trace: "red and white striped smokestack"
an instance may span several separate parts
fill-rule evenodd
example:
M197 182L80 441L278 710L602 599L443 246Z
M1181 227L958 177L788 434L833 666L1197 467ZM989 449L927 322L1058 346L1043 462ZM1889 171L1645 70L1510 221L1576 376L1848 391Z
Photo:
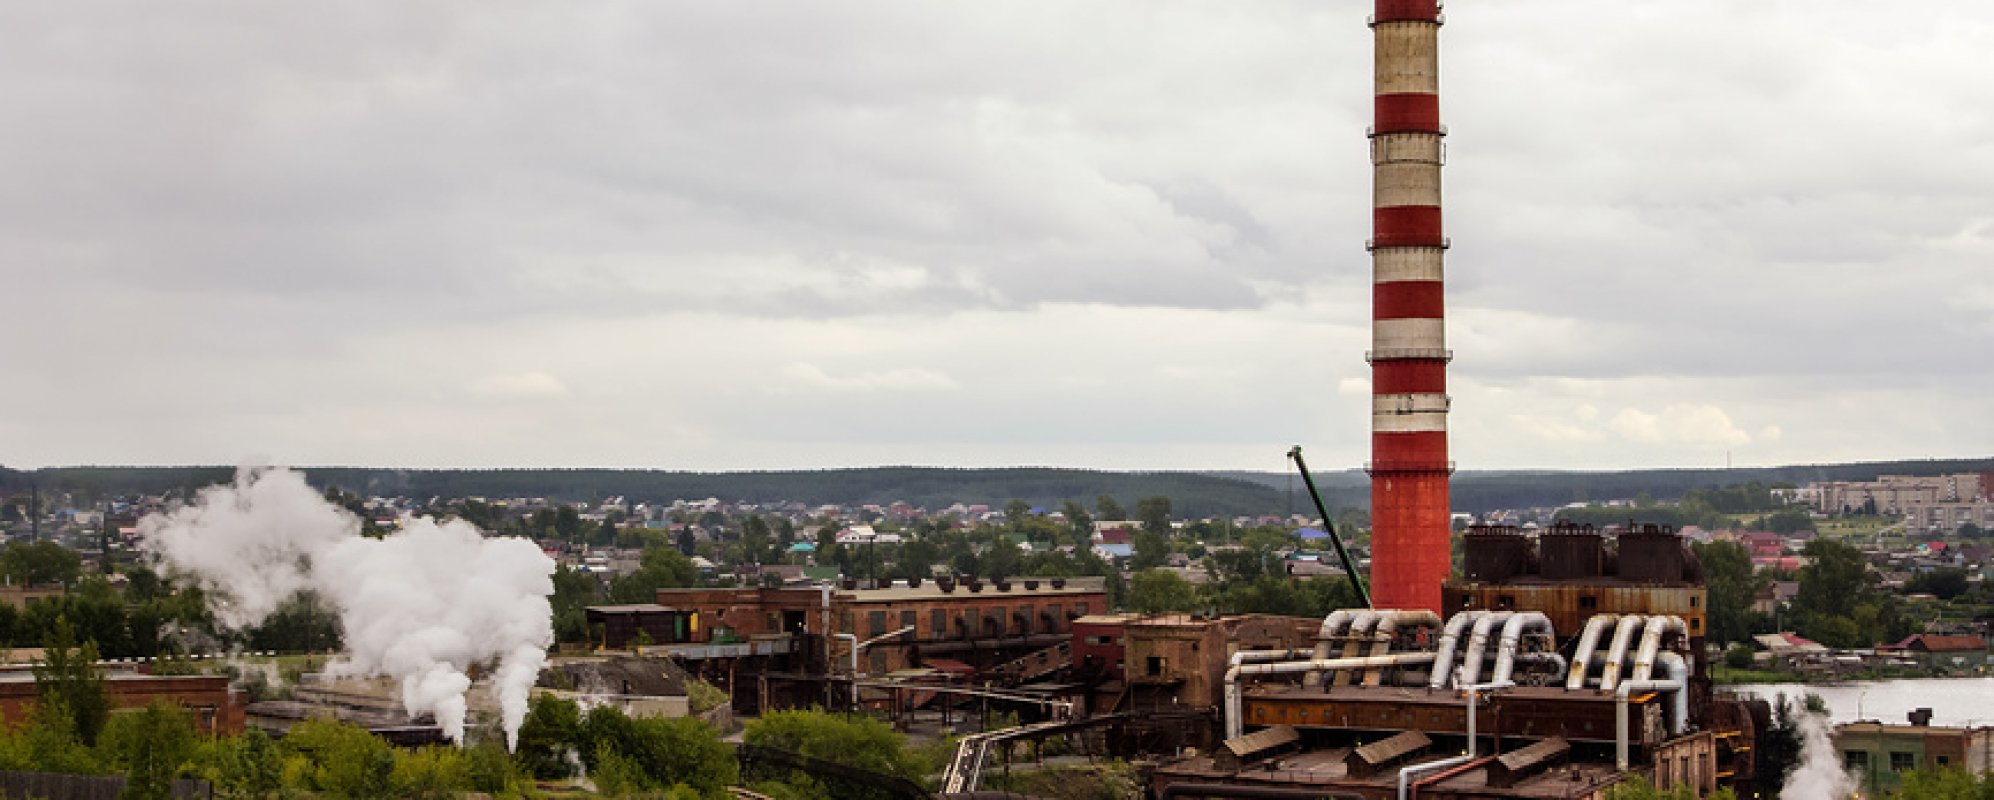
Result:
M1375 55L1375 123L1370 134L1374 176L1373 236L1368 245L1374 262L1374 346L1370 353L1374 397L1372 423L1372 594L1375 607L1441 609L1441 587L1451 568L1450 463L1448 459L1446 367L1451 357L1444 338L1443 252L1446 248L1441 211L1442 127L1439 122L1438 37L1441 20L1439 0L1377 0L1373 22Z

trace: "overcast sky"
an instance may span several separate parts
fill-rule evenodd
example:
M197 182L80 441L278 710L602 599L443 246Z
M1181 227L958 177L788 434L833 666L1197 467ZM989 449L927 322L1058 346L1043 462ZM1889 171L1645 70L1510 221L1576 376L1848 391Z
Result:
M0 6L0 465L233 463L745 469L907 464L1281 470L1287 445L1303 443L1320 469L1358 466L1368 455L1370 37L1361 0L1010 2L170 3L74 1ZM1871 0L1456 0L1442 32L1453 456L1463 469L1747 465L1994 454L1994 3L1936 0L1911 13Z

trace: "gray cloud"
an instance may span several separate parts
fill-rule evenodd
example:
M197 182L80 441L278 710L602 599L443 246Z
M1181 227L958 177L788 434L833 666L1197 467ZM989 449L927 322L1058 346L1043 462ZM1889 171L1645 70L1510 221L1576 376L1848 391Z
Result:
M1186 2L950 4L605 3L292 7L233 2L193 9L105 1L10 9L0 21L0 96L16 123L0 128L0 321L18 334L1 352L0 462L233 461L247 451L291 461L412 464L552 463L727 467L893 462L1093 464L1130 467L1266 466L1254 454L1300 440L1347 464L1364 459L1364 398L1338 389L1366 376L1369 48L1363 5L1291 1L1237 7ZM1994 86L1979 78L1994 37L1994 10L1960 0L1904 16L1855 2L1601 4L1523 0L1450 7L1443 48L1457 456L1465 466L1711 463L1714 441L1768 460L1982 452L1994 443L1994 425L1967 411L1994 381L1975 365L1994 349Z

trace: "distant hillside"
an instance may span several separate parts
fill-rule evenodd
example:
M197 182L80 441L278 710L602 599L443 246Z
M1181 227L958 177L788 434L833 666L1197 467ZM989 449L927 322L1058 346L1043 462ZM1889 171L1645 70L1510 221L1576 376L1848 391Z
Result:
M364 494L427 496L543 497L583 502L617 494L643 503L712 497L741 502L801 501L813 505L907 502L935 510L956 502L1000 506L1016 498L1050 510L1071 499L1092 510L1097 496L1108 493L1131 510L1139 497L1170 496L1175 514L1188 517L1313 511L1300 480L1279 472L1119 472L1050 468L946 468L902 467L709 473L644 470L571 469L415 470L339 467L304 468L312 481ZM1724 487L1752 482L1801 484L1824 480L1870 480L1879 475L1994 471L1994 458L1881 462L1732 469L1663 469L1608 472L1464 471L1453 481L1453 508L1470 512L1632 497L1643 492L1658 500L1675 500L1691 489ZM66 467L27 472L0 469L0 494L22 493L32 480L50 492L78 492L88 497L136 493L185 492L231 478L227 467ZM1369 480L1361 471L1339 470L1315 475L1330 508L1368 507Z
M1452 505L1456 511L1479 512L1495 509L1562 505L1573 502L1628 498L1644 492L1658 500L1678 500L1690 490L1740 485L1755 481L1768 485L1782 482L1798 485L1819 481L1867 481L1884 474L1929 475L1945 473L1994 471L1994 458L1900 461L1728 469L1656 469L1609 472L1545 471L1464 471L1456 473L1452 485ZM1368 506L1368 480L1356 470L1317 474L1315 478L1333 505ZM1279 488L1287 486L1288 475L1275 472L1226 472L1217 474Z
M1071 499L1092 511L1098 496L1106 493L1131 510L1140 497L1169 496L1176 515L1193 517L1280 512L1286 508L1287 496L1263 484L1191 472L1132 473L1050 468L959 469L924 467L887 467L826 470L705 473L648 470L562 469L450 470L402 470L338 467L301 468L315 485L332 485L367 495L533 497L582 502L617 495L642 503L714 497L730 501L760 503L794 500L813 505L905 502L935 510L957 502L1001 506L1015 498L1052 511ZM232 469L211 467L75 467L40 470L32 475L48 491L79 491L91 496L132 493L182 492L230 479ZM30 474L0 471L0 491L24 491Z

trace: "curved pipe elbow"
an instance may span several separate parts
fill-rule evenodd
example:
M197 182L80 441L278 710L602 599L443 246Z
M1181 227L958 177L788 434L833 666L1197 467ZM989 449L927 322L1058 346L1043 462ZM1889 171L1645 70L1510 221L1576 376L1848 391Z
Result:
M1588 619L1573 658L1566 682L1566 689L1571 690L1583 689L1588 673L1591 660L1605 629L1616 624L1619 618L1618 614L1598 614Z
M1644 615L1630 614L1621 617L1616 626L1615 633L1602 670L1600 691L1611 692L1619 682L1622 661L1627 657L1628 649L1637 630L1646 624L1648 618Z
M1490 634L1496 624L1506 622L1514 613L1509 611L1492 611L1475 622L1469 644L1463 658L1459 683L1463 685L1476 683L1479 679L1481 666Z
M1436 689L1446 688L1451 678L1460 637L1471 626L1478 620L1489 613L1485 610L1460 611L1447 621L1438 645L1438 655L1429 680L1429 688Z

